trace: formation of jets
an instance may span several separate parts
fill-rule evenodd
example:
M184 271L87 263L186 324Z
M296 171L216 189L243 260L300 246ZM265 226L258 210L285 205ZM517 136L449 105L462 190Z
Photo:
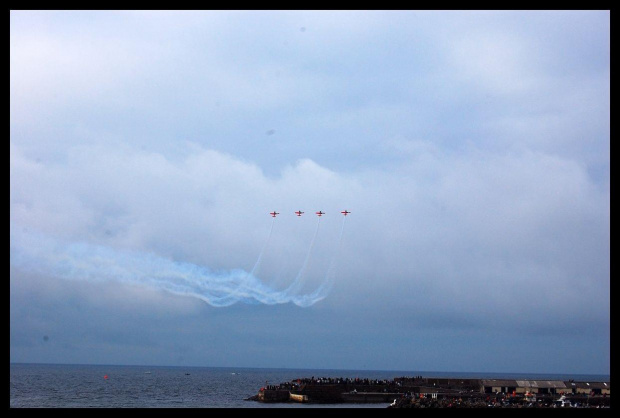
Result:
M272 211L274 212L270 212L270 215L275 218L279 213L280 212ZM295 212L294 212L297 216L301 216L304 212L299 210ZM345 216L352 212L345 210L340 212ZM319 211L315 214L320 217L326 212Z

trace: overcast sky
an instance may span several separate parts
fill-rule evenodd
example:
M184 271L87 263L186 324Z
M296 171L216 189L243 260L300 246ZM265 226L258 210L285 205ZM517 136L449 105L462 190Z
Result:
M360 369L427 371L610 374L610 11L10 11L10 361L25 362Z

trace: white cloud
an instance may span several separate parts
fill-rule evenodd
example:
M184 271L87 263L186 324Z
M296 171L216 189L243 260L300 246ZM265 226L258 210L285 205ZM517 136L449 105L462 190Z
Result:
M404 285L414 297L431 296L437 305L449 310L453 299L442 300L441 295L453 295L464 310L478 313L502 299L507 307L522 304L539 313L551 305L538 305L526 290L534 287L541 300L556 300L555 309L562 309L560 294L576 303L584 274L593 274L588 280L594 293L603 296L608 289L606 272L609 219L609 196L590 183L582 166L540 153L496 155L480 151L451 155L439 153L432 147L419 145L412 150L426 155L387 172L360 172L350 178L305 159L285 169L279 178L268 179L255 165L190 143L183 159L173 161L163 156L127 147L121 150L79 147L72 151L67 166L44 166L28 160L13 145L11 161L11 220L18 225L70 239L104 245L153 252L164 257L219 269L250 268L264 243L270 219L267 212L278 209L278 246L291 254L297 265L287 265L290 281L300 266L312 234L314 210L327 211L313 260L319 284L334 250L341 216L338 212L346 208L352 211L345 235L346 245L338 268L340 293L353 284L358 297L390 295ZM268 265L284 261L271 253L263 270L274 275L282 266ZM352 302L355 297L342 293L334 295L335 300ZM296 220L293 211L301 209L307 212L302 220ZM300 236L299 222L307 222Z

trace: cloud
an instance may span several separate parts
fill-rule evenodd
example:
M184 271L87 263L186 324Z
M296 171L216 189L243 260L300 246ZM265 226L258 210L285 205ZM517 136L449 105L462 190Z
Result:
M314 286L319 287L337 246L342 209L353 210L344 236L345 244L338 262L339 292L350 286L382 298L410 295L418 299L426 296L450 312L456 306L478 316L486 309L527 307L530 312L540 314L551 307L560 311L566 303L578 304L584 290L599 298L606 293L609 253L605 250L609 237L609 196L593 185L581 165L540 153L499 155L473 150L467 155L446 155L429 146L411 146L411 161L388 172L362 172L353 177L334 172L306 159L284 169L278 178L267 178L257 166L224 154L188 143L185 157L174 161L162 155L127 147L117 150L79 146L72 151L67 165L46 167L24 157L17 146L12 146L11 177L13 194L11 208L11 223L68 241L80 241L86 246L75 259L88 259L88 253L134 251L155 255L124 259L122 270L134 262L144 277L182 266L196 270L197 277L208 277L200 268L241 272L239 278L250 271L269 233L269 210L282 212L275 222L274 241L266 251L261 268L272 282L282 267L279 252L287 252L291 257L286 268L289 285L303 264L314 234L319 234L310 264L316 268ZM320 209L327 211L319 232L313 231L312 211ZM308 213L296 220L293 212L301 208ZM351 297L341 293L333 298L350 301ZM234 288L226 286L221 295ZM107 269L98 269L106 277Z
M178 163L168 161L161 155L136 151L127 147L121 152L79 147L72 151L67 168L52 167L53 176L46 177L36 163L27 161L16 147L12 148L13 165L11 171L15 189L24 197L15 196L12 208L12 265L65 278L93 280L114 280L124 283L147 285L173 293L197 297L214 306L227 306L240 300L270 304L292 302L302 306L312 305L325 297L329 279L327 270L322 273L314 289L300 295L305 272L319 228L318 223L304 262L290 288L275 290L265 285L253 275L266 249L271 237L275 219L257 262L253 261L259 252L252 226L246 222L248 210L268 220L267 200L282 204L288 191L306 185L305 194L319 190L334 178L333 174L310 161L302 161L283 176L283 186L271 184L254 165L243 163L225 155L190 144L186 159ZM290 178L306 179L296 184ZM194 258L199 265L185 262ZM33 226L44 232L30 231ZM83 239L89 235L91 243ZM150 252L162 253L163 257Z

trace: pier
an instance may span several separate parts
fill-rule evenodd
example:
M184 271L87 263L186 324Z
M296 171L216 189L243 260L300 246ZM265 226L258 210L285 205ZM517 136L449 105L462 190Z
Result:
M610 382L598 382L530 380L439 378L417 376L415 377L398 377L391 380L336 378L302 378L260 388L258 394L248 399L259 402L272 403L296 402L303 403L344 404L385 403L393 408L448 407L610 407Z

